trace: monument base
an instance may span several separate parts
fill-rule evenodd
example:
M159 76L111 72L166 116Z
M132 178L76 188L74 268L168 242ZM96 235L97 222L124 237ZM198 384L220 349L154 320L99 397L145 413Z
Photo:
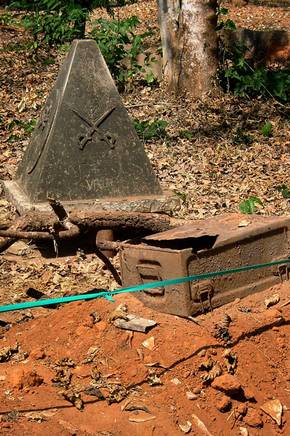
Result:
M114 198L107 198L87 200L67 201L61 201L66 210L69 212L74 209L89 210L120 211L150 213L159 213L170 214L180 208L180 200L177 196L170 192L164 192L163 194L159 195L138 196L134 197ZM51 208L48 202L32 203L26 194L21 188L16 181L1 181L2 185L5 191L7 199L13 204L20 215L22 215L32 210L35 210L41 212L51 212Z

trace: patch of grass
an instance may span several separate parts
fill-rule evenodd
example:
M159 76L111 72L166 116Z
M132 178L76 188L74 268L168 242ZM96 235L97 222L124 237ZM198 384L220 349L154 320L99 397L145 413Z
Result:
M262 206L263 206L263 204L261 200L257 197L256 196L252 196L248 199L247 199L241 203L240 202L239 208L240 212L244 214L254 214L257 210L257 205Z
M134 120L134 127L138 134L140 138L146 141L151 141L149 140L156 139L165 138L167 135L166 128L168 125L167 121L163 120L144 121L136 120L138 119Z
M290 190L288 186L284 184L282 185L277 187L277 190L282 194L283 198L288 199L290 198Z
M6 46L5 45L1 51L6 52L4 51L11 52L20 53L22 52L31 50L31 46L32 42L30 41L26 41L22 43L16 42L18 43L13 42L9 42Z
M10 136L8 137L8 141L9 143L14 142L20 139L21 139L21 131L19 131L19 129L23 129L24 133L27 135L31 135L37 123L37 119L31 119L27 121L20 120L16 119L12 119L6 125L6 127L7 131L11 132ZM17 133L13 133L13 129L18 129Z
M22 126L25 132L25 133L30 134L32 133L37 123L37 121L36 119L32 119L26 122L21 122L21 126Z
M268 138L272 136L273 127L271 123L272 122L266 121L268 122L265 122L263 126L261 128L261 132L264 137L268 137Z
M193 138L193 132L192 132L188 130L180 130L179 133L179 137L182 138L187 139L189 140Z
M14 24L15 24L16 21L12 13L10 12L6 12L2 14L0 14L0 25L4 26L8 26Z

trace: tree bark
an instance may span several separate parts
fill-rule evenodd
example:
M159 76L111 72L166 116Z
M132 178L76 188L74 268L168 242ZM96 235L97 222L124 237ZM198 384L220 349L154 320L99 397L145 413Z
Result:
M77 231L74 235L74 230L79 227L81 231L89 229L101 230L102 229L135 230L148 231L154 233L167 230L171 227L172 219L165 215L161 215L150 213L129 212L117 211L88 211L73 209L70 214L69 221L59 222L54 214L34 211L29 212L21 217L21 221L16 226L11 227L7 230L0 230L0 237L25 238L29 238L42 239L53 239L53 234L49 233L53 228L59 234L60 238L72 237L77 236ZM60 227L64 226L66 229L68 223L74 228L65 230ZM36 233L34 236L33 232L39 232L39 238ZM73 233L71 237L69 231ZM174 224L177 221L173 220Z
M217 9L217 0L158 0L160 28L163 54L163 60L164 74L167 81L169 89L177 94L187 94L192 97L200 97L212 90L214 86L218 63L217 58L217 35L215 29L217 22L216 7Z

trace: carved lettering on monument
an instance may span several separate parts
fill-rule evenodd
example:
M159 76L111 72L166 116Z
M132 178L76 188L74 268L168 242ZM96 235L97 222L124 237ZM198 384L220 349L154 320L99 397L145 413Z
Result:
M35 144L35 150L37 153L34 160L32 156L31 163L27 169L27 174L31 174L37 165L43 152L53 125L54 120L58 106L59 98L59 90L56 90L55 94L55 98L52 97L47 103L42 113L38 123L34 132L33 141Z
M83 150L87 144L89 142L93 140L95 134L99 140L105 142L109 145L110 149L114 149L117 138L116 135L108 131L104 133L99 129L101 125L112 113L117 107L113 107L104 112L102 116L95 121L93 121L78 110L71 108L70 109L73 113L77 115L88 127L86 134L79 135L78 140L78 145L80 150Z

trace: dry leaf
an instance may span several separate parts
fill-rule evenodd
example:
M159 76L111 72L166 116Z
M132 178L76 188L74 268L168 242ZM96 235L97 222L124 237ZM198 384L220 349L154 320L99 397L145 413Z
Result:
M283 407L279 399L273 399L275 400L270 400L265 403L261 406L261 410L262 410L272 418L277 424L280 427L282 423L282 419Z
M178 385L182 384L180 380L178 378L175 378L171 379L171 381L174 385Z
M133 416L129 417L129 421L131 422L140 423L146 422L156 419L156 416L151 415L147 416L146 417L145 415L141 417L137 416Z
M246 220L243 220L239 222L238 227L247 227L250 223L251 225L251 222Z
M178 424L180 429L182 429L180 430L186 434L190 432L192 427L192 425L190 421L188 421L184 424Z
M280 296L277 294L275 294L273 295L267 299L264 300L265 306L268 308L276 304L280 301Z
M155 345L155 340L153 336L150 337L144 341L142 343L143 347L144 347L150 350L151 352L154 349Z
M203 422L194 414L192 414L193 422L194 420L193 424L199 429L199 433L198 434L200 435L213 436L208 430Z

